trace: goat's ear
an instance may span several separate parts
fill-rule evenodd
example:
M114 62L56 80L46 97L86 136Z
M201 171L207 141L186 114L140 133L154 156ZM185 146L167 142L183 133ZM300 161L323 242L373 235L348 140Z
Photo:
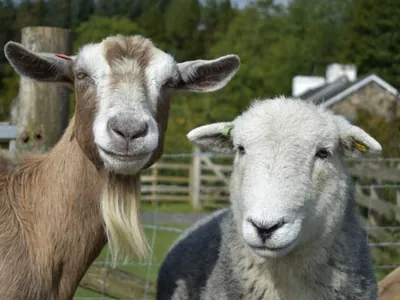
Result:
M177 85L177 89L187 90L195 92L210 92L218 90L225 86L232 78L240 68L240 60L239 56L231 54L212 60L198 60L183 62L177 64L181 76L180 81Z
M233 153L233 145L231 135L231 131L233 128L233 122L221 122L217 123L201 126L194 129L189 132L187 136L190 141L204 150L216 152L221 153Z
M72 69L74 57L72 57L60 54L34 52L27 49L21 44L11 41L5 45L4 50L5 55L11 65L19 75L25 77L42 82L52 82L64 84L73 89L73 73Z
M343 155L351 157L357 157L361 155L370 154L380 154L382 151L382 147L378 141L376 140L362 129L352 124L343 117L341 116L335 116L335 120L339 130L339 139L340 137L339 146L341 151Z

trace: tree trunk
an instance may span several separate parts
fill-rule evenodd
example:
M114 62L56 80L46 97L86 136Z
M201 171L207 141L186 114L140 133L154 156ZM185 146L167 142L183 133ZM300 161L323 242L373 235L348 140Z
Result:
M61 137L68 124L69 118L69 113L70 91L67 87L52 83L43 83L20 77L19 95L15 101L13 111L11 117L11 122L17 126L18 132L16 143L16 149L45 150L53 146ZM22 31L21 43L28 49L37 52L46 52L63 53L69 55L72 50L72 42L70 30L52 27L24 27Z

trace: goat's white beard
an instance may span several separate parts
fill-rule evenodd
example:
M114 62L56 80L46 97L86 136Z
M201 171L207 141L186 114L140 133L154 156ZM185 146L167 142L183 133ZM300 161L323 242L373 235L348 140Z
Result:
M145 258L149 251L149 246L140 222L139 211L140 192L141 188L140 174L132 176L110 175L103 189L100 201L102 217L104 221L110 250L112 259L112 266L115 267L118 261L125 263L130 259L134 259L134 253L140 259Z

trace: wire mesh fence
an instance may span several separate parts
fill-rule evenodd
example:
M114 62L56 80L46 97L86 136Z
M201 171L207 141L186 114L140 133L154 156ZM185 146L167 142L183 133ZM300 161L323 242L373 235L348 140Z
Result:
M108 36L118 34L130 35L139 33L150 38L162 49L173 54L177 61L183 61L236 53L241 57L242 67L232 82L221 91L210 96L176 96L171 106L171 115L166 143L168 151L186 152L185 134L199 124L230 119L242 111L253 98L280 94L291 95L319 103L327 102L334 111L344 115L382 142L386 158L357 159L348 161L356 192L358 211L368 233L368 239L378 280L400 265L400 157L400 121L398 117L399 93L391 84L399 86L397 41L387 33L398 28L388 28L388 17L396 27L399 12L392 8L390 14L375 12L387 9L393 1L374 4L357 1L299 1L295 0L257 1L175 1L65 0L25 1L0 1L0 17L4 29L1 33L2 46L9 40L21 41L21 28L38 25L65 28L72 31L71 44L64 50L46 49L46 51L64 51L68 54L75 54L85 44L99 41ZM231 158L208 153L189 153L167 154L142 175L142 213L143 225L151 250L150 256L145 261L131 261L112 270L109 248L105 247L81 282L73 299L153 299L158 270L169 248L183 231L199 219L214 210L229 205L228 187ZM17 124L22 118L15 118L19 77L12 69L4 55L0 53L0 118L9 120L11 114ZM51 114L59 115L60 106L52 105L53 109L38 110L38 119L50 119ZM351 15L356 11L364 11L376 30L365 31L363 19ZM31 132L24 138L40 145L48 138L42 132ZM356 47L351 43L343 43L344 32L351 32L351 40L366 44L362 47ZM30 97L24 92L26 104L36 99L45 107L51 105L43 102L44 97ZM64 107L65 120L73 114L75 99L72 95L71 112ZM359 73L355 66L334 64L334 61L358 62ZM370 49L371 58L360 63L366 49ZM31 42L40 40L39 35L32 35ZM43 89L45 95L50 96L50 89ZM383 46L389 51L382 56ZM339 55L343 53L353 54L347 57ZM243 10L246 3L253 3ZM50 103L54 102L52 97L48 97Z
M173 155L164 155L162 159L148 170L144 172L143 177L154 173L155 168L157 176L153 178L153 182L143 180L143 196L151 189L155 196L148 198L142 204L142 222L152 251L146 261L131 261L124 265L118 265L116 270L111 270L110 252L106 246L94 264L102 267L105 272L100 272L102 277L91 278L87 276L83 279L74 299L155 299L155 285L158 270L167 251L183 231L195 222L212 211L229 205L226 195L227 184L216 184L217 178L210 184L213 178L207 170L212 169L209 164L210 160L216 170L226 167L226 175L229 179L230 157L206 153L195 152ZM356 189L356 202L359 209L359 214L367 231L367 236L376 273L378 280L400 265L400 229L399 198L400 183L395 181L395 175L400 182L400 158L365 158L363 159L348 159L347 163ZM177 184L175 179L183 174L177 174L177 166L183 167L189 165L189 169L193 167L193 161L199 157L202 159L201 166L201 184L197 186L192 183L191 175L185 175L189 177L188 183ZM175 201L164 197L167 187L181 187L187 184L189 196L186 200ZM191 198L194 193L193 188L199 188L202 210L195 212L192 208ZM224 200L220 201L214 194L211 198L206 195L213 191L212 186ZM164 171L156 169L163 165ZM171 182L165 182L168 177ZM168 162L172 168L168 169Z

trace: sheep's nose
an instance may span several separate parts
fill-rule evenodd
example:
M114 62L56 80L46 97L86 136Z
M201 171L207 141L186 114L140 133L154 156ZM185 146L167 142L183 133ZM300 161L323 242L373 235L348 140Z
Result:
M149 130L149 126L147 122L137 122L131 118L117 117L113 117L108 120L107 127L109 131L114 137L128 141L141 137L145 136Z
M272 224L268 224L268 225L253 221L254 220L249 220L252 225L257 231L258 236L262 239L262 240L264 244L265 240L270 238L275 231L282 227L285 223L283 220L275 223L271 225Z

